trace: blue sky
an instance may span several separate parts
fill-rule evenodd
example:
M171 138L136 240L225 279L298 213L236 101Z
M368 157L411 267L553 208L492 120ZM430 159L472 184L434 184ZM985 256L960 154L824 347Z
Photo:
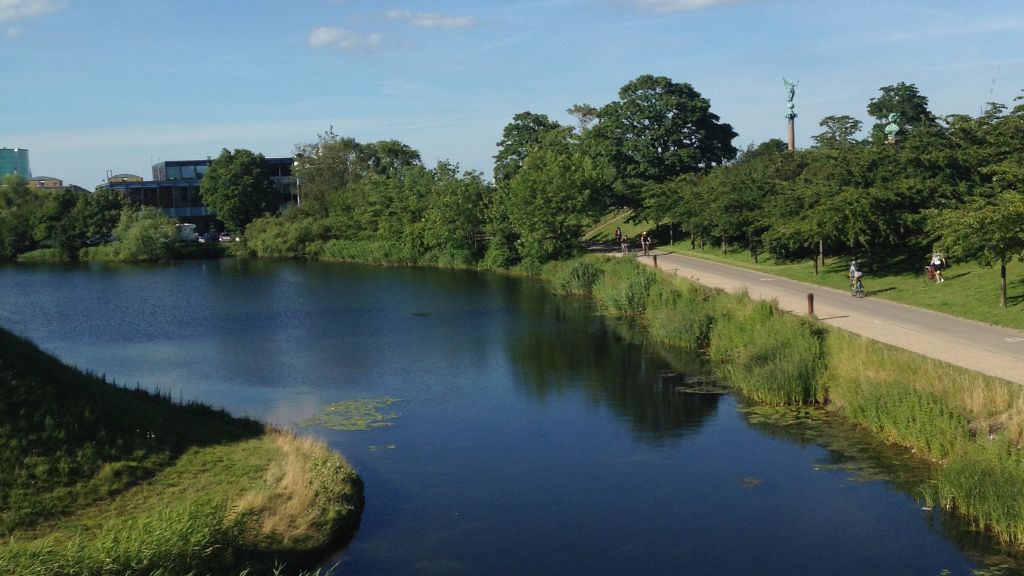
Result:
M902 81L916 84L936 114L978 114L987 101L1010 102L1024 87L1024 2L1017 0L537 0L530 1L252 0L246 2L179 0L0 0L0 146L29 148L33 175L53 176L92 189L110 172L150 176L154 161L214 157L224 148L245 148L271 156L286 156L333 125L335 133L365 142L396 138L420 151L427 166L446 159L491 177L495 144L515 113L530 110L572 124L566 109L577 102L600 106L616 99L619 87L644 73L691 83L738 133L737 147L785 135L785 89L782 79L796 80L797 146L808 146L826 114L850 114L871 125L865 109L880 87Z

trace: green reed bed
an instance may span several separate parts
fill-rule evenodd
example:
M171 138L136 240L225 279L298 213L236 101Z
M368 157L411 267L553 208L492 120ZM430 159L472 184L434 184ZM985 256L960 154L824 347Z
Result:
M718 367L720 373L743 395L759 403L779 406L816 404L824 402L825 394L819 375L823 367L822 336L820 329L801 319L784 313L773 302L755 302L744 295L731 299L730 306L722 308L714 323L707 353Z
M721 375L741 395L762 404L778 406L819 405L870 431L876 436L939 464L935 478L918 492L927 501L958 512L1007 545L1024 549L1024 406L1024 392L1020 386L934 360L782 312L774 303L752 301L747 295L730 295L652 271L630 258L592 258L546 266L544 276L558 293L591 294L610 314L641 319L654 337L668 344L706 351Z
M641 265L633 258L610 259L606 264L605 271L593 289L593 295L601 305L609 310L613 315L622 316L641 317L646 313L651 291L658 281L658 274L649 268Z

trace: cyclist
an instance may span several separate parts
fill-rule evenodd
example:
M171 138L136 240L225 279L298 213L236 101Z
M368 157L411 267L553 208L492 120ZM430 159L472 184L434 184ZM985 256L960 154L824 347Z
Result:
M649 256L649 249L651 244L651 240L646 231L641 234L640 241L644 256Z
M863 274L859 269L856 259L852 259L850 267L849 274L851 293L853 296L863 297L864 293L862 279Z

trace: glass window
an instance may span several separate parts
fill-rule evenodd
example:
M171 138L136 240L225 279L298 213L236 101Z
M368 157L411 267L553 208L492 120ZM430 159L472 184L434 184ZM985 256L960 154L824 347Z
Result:
M181 172L179 166L166 166L166 180L176 180L181 178Z
M195 174L196 174L194 165L182 165L181 168L181 177L184 179L195 179Z

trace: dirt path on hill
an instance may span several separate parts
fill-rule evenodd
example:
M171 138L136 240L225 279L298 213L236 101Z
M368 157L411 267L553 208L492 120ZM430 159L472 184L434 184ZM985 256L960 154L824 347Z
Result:
M871 297L870 278L864 278L868 296L863 299L854 298L847 292L791 280L759 272L672 253L651 252L656 257L658 268L709 286L735 293L745 290L751 297L764 300L776 300L782 309L798 314L808 314L808 294L814 294L814 314L820 321L833 326L959 366L1024 385L1024 332L968 320ZM639 257L638 262L653 266L655 257Z

